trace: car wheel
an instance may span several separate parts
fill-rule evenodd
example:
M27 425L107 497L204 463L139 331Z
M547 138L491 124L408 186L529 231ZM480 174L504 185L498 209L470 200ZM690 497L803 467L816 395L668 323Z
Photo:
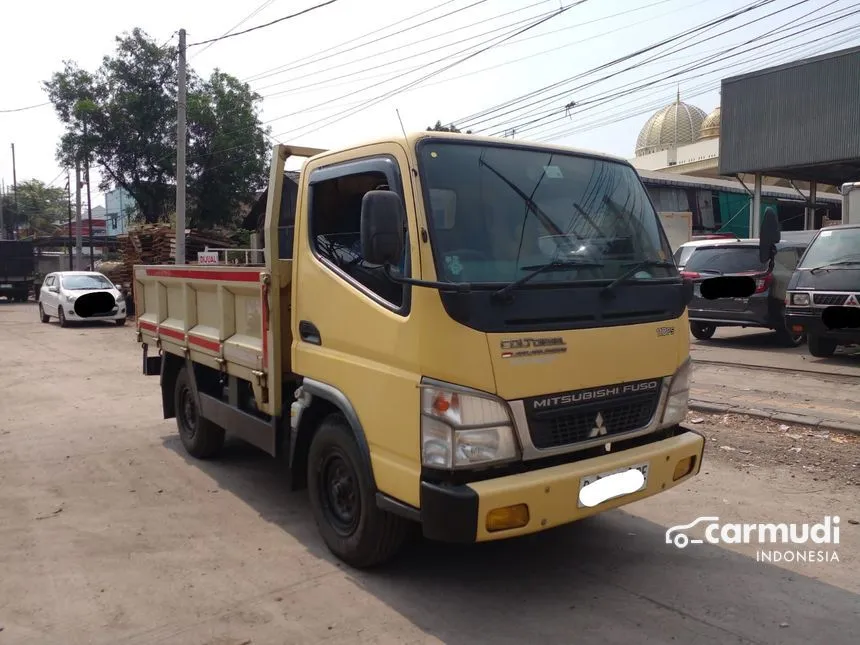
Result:
M116 326L124 326L126 323L127 318L125 318L116 320L115 321Z
M58 318L60 326L64 328L68 326L68 323L65 316L64 311L61 305L58 308Z
M690 325L691 332L696 339L701 340L707 340L713 337L716 329L716 325L709 323L691 322Z
M188 375L187 368L183 367L177 376L174 392L174 397L176 420L181 441L187 452L192 456L199 459L209 459L215 457L223 447L225 436L225 430L201 416L197 394Z
M806 334L803 332L793 332L788 328L783 326L775 330L779 344L786 347L798 347L806 341Z
M39 303L39 308L38 306L40 319L42 323L48 323L50 319L50 318L45 312L41 303Z
M308 488L311 507L318 529L330 551L337 557L353 567L366 568L382 564L394 557L408 536L409 521L381 509L376 504L375 493L370 476L348 423L340 413L332 413L323 420L312 440L308 458Z
M809 351L812 356L825 358L830 357L834 354L837 348L838 344L835 340L816 336L810 335L808 339Z

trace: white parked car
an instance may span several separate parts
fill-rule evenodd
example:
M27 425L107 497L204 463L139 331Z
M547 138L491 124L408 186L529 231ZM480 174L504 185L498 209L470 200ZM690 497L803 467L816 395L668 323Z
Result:
M66 327L69 322L96 320L112 321L119 326L124 325L127 317L125 296L107 277L100 273L87 271L63 271L49 274L45 279L40 291L39 304L39 313L42 323L48 323L51 317L57 317L61 327Z

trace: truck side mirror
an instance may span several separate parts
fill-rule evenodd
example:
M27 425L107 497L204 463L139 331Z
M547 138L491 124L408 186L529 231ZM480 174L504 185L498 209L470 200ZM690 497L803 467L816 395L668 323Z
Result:
M781 234L779 221L777 216L773 209L768 207L765 211L761 227L761 232L759 238L759 254L761 263L768 263L776 256L776 244L781 240Z
M405 224L405 211L403 203L399 195L388 190L373 190L365 193L362 200L360 232L362 253L365 260L373 264L399 264L403 251L403 235Z

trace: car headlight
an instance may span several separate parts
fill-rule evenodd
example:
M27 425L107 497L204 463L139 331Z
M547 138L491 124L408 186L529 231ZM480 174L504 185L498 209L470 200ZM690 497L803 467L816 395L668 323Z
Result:
M514 434L513 423L506 404L502 400L434 385L423 385L422 389L421 434L422 464L427 467L455 469L514 460L518 457L518 449Z
M65 297L68 303L72 303L76 300L77 296L69 294L65 294Z
M124 295L120 294L116 296L115 297L116 303L119 304L124 303L125 301Z
M806 307L810 305L810 295L807 293L791 293L791 305Z
M679 424L686 418L688 410L692 365L691 360L688 358L672 377L670 384L661 422L661 427L667 427Z

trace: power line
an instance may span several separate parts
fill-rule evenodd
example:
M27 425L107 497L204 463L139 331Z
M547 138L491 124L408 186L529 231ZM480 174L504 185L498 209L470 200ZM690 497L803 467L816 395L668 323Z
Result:
M4 109L0 110L0 113L13 113L20 112L37 108L46 106L51 104L50 101L42 103L28 106L19 108L8 109Z
M580 0L556 10L553 14L542 18L527 26L503 37L499 42L490 44L475 52L469 54L438 70L432 72L414 81L371 100L363 107L335 115L335 119L306 132L307 126L314 125L320 121L314 122L300 128L302 137L370 107L406 89L416 86L424 81L483 53L501 43L512 39L556 17L577 6L584 4L588 0ZM294 131L279 134L278 136L292 135Z
M320 58L315 57L356 41L372 36L380 32L450 4L457 0L449 0L424 11L419 12L401 20L363 35L352 39L284 65L269 69L246 78L244 82L253 82L312 63L322 61L337 55L349 52L369 44L365 43L345 50L336 52ZM477 0L468 5L395 32L377 39L373 42L378 42L461 12L482 4L488 0Z
M295 18L308 13L325 7L335 3L339 0L326 0L326 1L300 11L277 19L264 24L249 28L242 31L231 33L215 38L197 42L187 45L188 48L216 42L229 38L246 34L257 30L262 29L287 20Z
M227 36L250 19L259 14L263 10L273 3L276 0L266 0L263 4L259 5L253 12L249 14L239 22L232 27L220 37L223 38ZM208 44L189 58L189 61L196 56L201 54L210 48L218 40L216 39Z
M323 79L286 90L263 95L262 98L271 98L276 96L302 94L304 90L322 90L389 76L391 80L424 68L427 64L420 64L368 76L362 75L377 68L386 67L396 62L402 62L403 58L398 60L334 77ZM637 28L646 23L676 13L681 9L673 9L671 11L653 16L637 23L632 23L567 44L547 49L459 75L424 84L424 88L440 85L524 61L571 47L632 28ZM541 38L561 31L580 28L593 23L664 3L671 0L658 0L660 1L626 12L622 12L566 27L519 39L516 44L537 38ZM686 9L712 0L698 0L691 5L682 8ZM330 82L345 79L350 79L360 75L363 78L337 83ZM497 46L501 48L516 43L508 42ZM278 84L284 84L297 79L292 79Z
M770 3L775 0L759 0L743 8L717 18L710 20L695 27L623 56L576 75L530 92L505 102L470 115L451 121L452 123L471 124L482 117L527 100L533 97L590 75L671 43L685 37L713 27L745 13Z
M396 63L419 57L455 46L497 32L507 29L513 26L524 24L536 18L551 15L553 10L511 23L453 42L402 57L396 60L384 63L371 67L366 67L358 72L353 72L337 77L332 78L327 80L338 80L352 75L386 67ZM350 61L332 66L322 71L329 71L346 66L365 63L369 60L378 56L391 53L406 48L414 47L414 43L410 42L379 53L373 54L362 59ZM309 77L317 77L320 71L308 73L269 85L256 88L257 91L279 86ZM546 0L541 0L526 6L494 17L493 19L500 18L529 9L546 2ZM479 23L473 23L448 31L445 35L475 27ZM268 97L291 91L287 90L283 92L266 95ZM423 64L419 68L424 68Z
M859 12L855 11L846 15L835 17L813 26L799 24L800 32L786 35L763 43L761 40L777 34L813 14L839 1L833 0L827 4L775 28L769 29L768 34L757 36L747 41L722 50L714 55L707 56L685 66L679 66L666 71L675 72L658 79L649 81L634 87L625 86L623 90L615 89L579 102L577 107L592 106L584 108L587 110L620 97L648 88L667 79L675 79L690 71L696 71L724 60L730 59L773 44L805 34ZM557 115L561 111L561 107L553 108L529 122L520 123L515 126L518 132L527 131L551 123L535 124ZM728 53L756 42L759 44L742 51L731 54ZM719 70L697 75L691 78L698 78ZM557 117L553 122L564 121L566 117ZM802 0L786 10L803 3L809 0ZM509 124L504 129L510 129ZM495 128L502 127L496 124ZM735 65L729 65L726 69Z

